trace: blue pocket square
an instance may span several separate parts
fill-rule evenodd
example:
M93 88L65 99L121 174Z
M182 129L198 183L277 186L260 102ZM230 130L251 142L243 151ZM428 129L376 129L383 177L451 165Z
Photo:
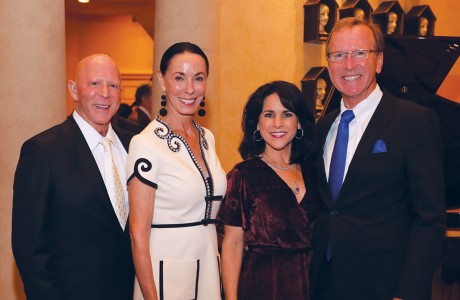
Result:
M373 148L372 153L385 153L387 152L387 148L385 142L382 140L377 140L374 144Z

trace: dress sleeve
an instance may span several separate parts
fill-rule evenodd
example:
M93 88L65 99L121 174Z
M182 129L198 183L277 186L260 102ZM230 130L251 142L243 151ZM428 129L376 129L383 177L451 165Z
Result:
M221 204L217 218L226 225L242 227L245 231L249 230L250 224L249 220L250 212L249 198L247 192L245 181L238 169L234 168L227 174L227 189L226 194Z
M138 134L131 141L126 165L127 175L127 179L128 185L132 178L136 177L142 182L156 189L157 187L158 177L161 161L158 147L155 146L155 140L144 134Z

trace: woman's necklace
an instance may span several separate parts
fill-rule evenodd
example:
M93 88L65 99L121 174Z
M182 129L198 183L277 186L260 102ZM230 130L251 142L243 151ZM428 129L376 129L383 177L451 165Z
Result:
M292 190L293 190L295 194L299 194L300 190L300 189L297 184L296 181L297 183L297 166L296 164L295 175L295 179L293 183L293 187Z
M280 171L285 171L290 169L295 165L293 164L292 164L286 167L281 167L275 164L273 160L265 152L260 156L263 158L265 157L268 164L269 164L277 169L282 170Z
M294 166L296 166L295 171L294 169L295 174L295 178L292 185L293 186L292 189L295 194L299 194L300 190L299 186L297 184L297 164L292 164L286 167L281 167L275 164L273 160L264 152L261 156L261 158L265 158L266 162L271 166L279 170L284 174L286 173L284 172L290 169ZM289 176L288 177L290 180Z

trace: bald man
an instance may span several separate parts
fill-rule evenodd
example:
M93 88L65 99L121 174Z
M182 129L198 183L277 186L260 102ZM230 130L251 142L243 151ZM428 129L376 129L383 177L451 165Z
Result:
M129 235L126 218L128 214L128 196L126 192L125 163L131 134L110 126L110 121L118 108L121 98L120 73L114 61L106 55L96 54L85 58L78 64L74 81L69 81L68 87L75 104L73 113L66 121L43 132L23 143L14 181L12 245L17 266L23 281L27 299L132 299L134 274ZM110 192L116 173L107 171L107 148L101 143L104 137L109 139L113 158L121 185L120 193L114 198Z

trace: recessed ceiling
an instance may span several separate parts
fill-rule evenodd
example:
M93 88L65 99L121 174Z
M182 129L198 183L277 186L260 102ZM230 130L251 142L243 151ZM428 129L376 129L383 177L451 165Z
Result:
M119 15L131 15L134 21L136 21L140 23L151 37L153 40L154 33L155 0L92 0L88 3L80 3L76 0L65 0L65 6L66 18L81 20L90 19L97 19L103 17Z
M66 14L72 16L78 17L79 16L94 16L101 15L99 16L116 15L129 14L134 15L142 12L154 10L155 0L92 0L88 3L80 3L76 0L65 0L65 6Z

